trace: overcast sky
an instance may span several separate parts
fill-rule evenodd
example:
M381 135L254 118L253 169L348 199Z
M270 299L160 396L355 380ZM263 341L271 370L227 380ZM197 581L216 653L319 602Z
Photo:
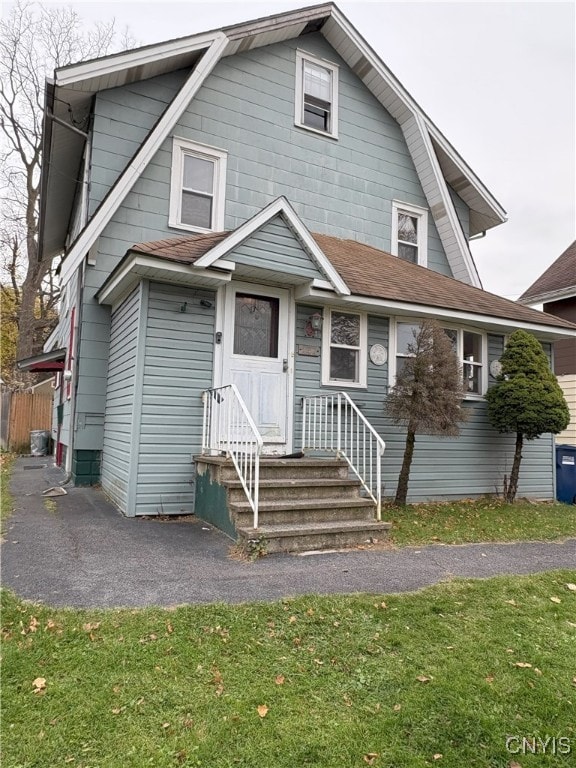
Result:
M576 239L575 3L571 2L373 2L338 0L337 5L440 129L508 213L508 222L488 232L485 238L472 243L472 249L485 289L515 299ZM162 2L72 0L65 4L75 7L88 22L115 17L120 28L127 25L139 43L146 44L183 36L295 8L317 4L310 0L275 2L197 2L189 0Z

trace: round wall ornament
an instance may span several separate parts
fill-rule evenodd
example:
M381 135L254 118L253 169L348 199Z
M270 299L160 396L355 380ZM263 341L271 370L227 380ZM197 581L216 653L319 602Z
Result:
M491 361L489 368L490 373L493 378L497 378L502 372L502 365L499 359L495 359Z
M375 344L370 347L369 355L371 362L376 365L380 366L385 364L387 360L387 349L383 345L379 344Z

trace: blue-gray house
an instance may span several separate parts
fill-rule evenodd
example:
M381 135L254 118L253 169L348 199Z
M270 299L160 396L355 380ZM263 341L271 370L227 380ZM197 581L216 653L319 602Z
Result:
M413 330L423 318L436 317L449 329L462 363L471 417L458 439L421 438L417 448L410 486L410 500L474 496L498 491L511 464L513 443L489 427L483 397L508 334L518 327L532 331L549 349L552 341L576 333L573 324L483 292L468 240L506 221L504 209L334 4L330 2L58 69L47 85L40 243L45 252L64 255L60 276L63 290L60 323L47 345L44 358L63 367L55 394L54 436L57 460L78 484L98 483L126 516L196 513L232 533L245 529L271 540L293 531L287 549L306 526L322 534L351 531L365 537L376 526L381 497L393 495L403 450L403 434L385 418L384 402ZM554 498L553 442L546 436L526 448L520 494Z

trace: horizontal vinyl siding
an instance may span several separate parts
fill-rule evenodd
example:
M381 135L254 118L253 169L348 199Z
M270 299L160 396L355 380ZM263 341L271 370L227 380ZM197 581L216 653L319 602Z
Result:
M180 514L194 511L194 468L191 457L200 451L203 408L201 398L202 391L212 385L215 297L211 291L185 289L153 283L150 287L146 333L136 497L136 515ZM202 297L212 302L212 308L200 307ZM179 310L186 301L186 312Z
M568 428L564 431L556 436L556 442L565 444L576 445L576 374L558 376L558 382L562 390L569 408L571 418Z
M123 513L127 513L130 466L132 452L135 448L132 427L135 390L135 375L138 350L138 332L140 311L140 289L136 288L112 315L111 326L110 355L108 370L101 476L102 488Z
M177 72L97 94L95 102L91 168L91 177L89 211L91 215L128 164L159 118L174 97L186 76L186 72Z
M464 407L470 416L469 421L463 424L459 438L442 438L417 434L409 487L409 502L417 502L437 498L452 498L473 497L502 491L505 475L509 476L513 461L515 436L498 434L488 422L486 402L464 402ZM405 443L405 429L393 425L385 413L385 400L388 389L388 365L377 366L368 361L368 389L351 389L347 392L387 444L382 466L384 495L389 498L394 496L403 456ZM552 438L549 434L525 444L518 495L542 498L554 498ZM329 392L332 388L321 386L321 357L302 356L295 354L295 450L300 449L302 409L300 400L303 395L320 391ZM368 316L368 346L379 342L388 348L388 322L385 317ZM321 345L321 340L305 337L304 330L307 318L313 311L321 311L319 307L298 306L297 311L296 344L308 346ZM502 336L489 336L489 359L497 359L501 355L503 344Z
M265 268L295 276L300 280L327 279L311 259L282 218L278 216L237 247L227 258L239 264L250 267Z
M280 195L286 195L310 230L356 240L390 251L392 199L427 207L427 203L399 126L320 35L310 36L227 57L218 63L166 141L151 160L100 239L99 263L94 276L100 283L133 243L181 235L179 230L168 227L172 136L177 136L225 150L228 154L225 229L234 229ZM91 187L91 211L95 209L128 162L138 144L181 84L186 73L179 72L101 93L95 103L95 129ZM340 99L338 141L294 127L295 58L297 47L339 63ZM431 215L429 223L428 266L447 275L451 273Z

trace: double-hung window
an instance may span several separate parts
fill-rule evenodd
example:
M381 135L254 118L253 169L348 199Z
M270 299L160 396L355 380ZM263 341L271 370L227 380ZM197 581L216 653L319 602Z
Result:
M392 254L412 263L423 266L427 266L427 209L393 200L392 207L392 226L391 249Z
M327 311L327 327L323 334L323 369L322 384L336 384L355 387L366 387L367 362L366 358L367 344L367 322L366 315L333 309Z
M295 110L295 125L337 138L338 106L338 66L300 51L296 51L296 87Z
M223 151L197 144L184 139L173 138L173 146L169 222L169 226L200 232L224 230L224 204L227 154Z
M487 375L486 371L487 349L486 335L480 332L459 328L445 327L444 331L451 341L462 369L464 396L472 398L482 396L487 389ZM402 369L405 360L412 356L407 347L414 342L420 326L418 321L396 321L394 367L391 366L390 377L390 384L394 385L396 376Z

